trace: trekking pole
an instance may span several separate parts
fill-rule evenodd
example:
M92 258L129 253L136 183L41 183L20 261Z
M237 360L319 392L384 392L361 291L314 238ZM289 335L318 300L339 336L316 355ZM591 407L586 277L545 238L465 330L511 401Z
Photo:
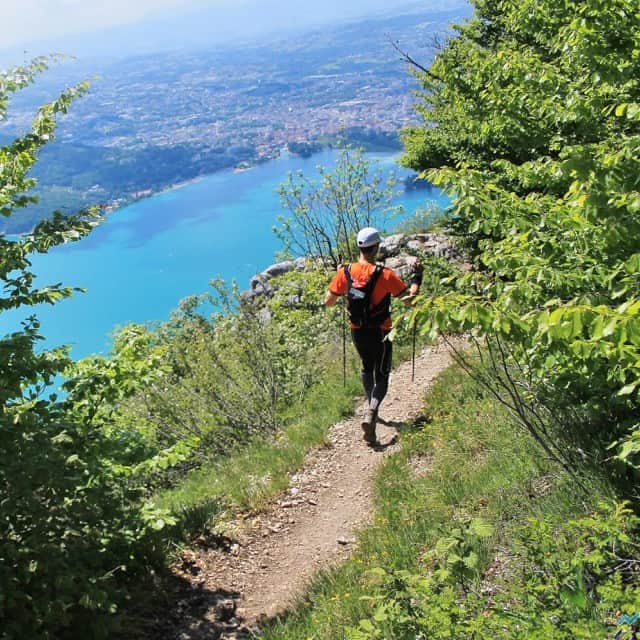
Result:
M347 376L346 369L346 296L344 296L343 304L342 319L342 344L343 366L343 387L346 388L346 380Z
M416 332L417 324L414 319L412 335L412 375L411 380L413 384L415 377L415 366L416 344Z
M346 315L347 295L343 296L342 313L342 345L343 383L343 387L346 388L346 380L347 376L346 371ZM338 255L339 266L343 265L343 260L342 255Z

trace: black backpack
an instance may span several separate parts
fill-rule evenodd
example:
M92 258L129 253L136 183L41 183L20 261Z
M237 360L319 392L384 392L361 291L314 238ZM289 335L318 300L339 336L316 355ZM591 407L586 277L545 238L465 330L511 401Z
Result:
M347 308L351 323L359 328L379 328L390 315L390 294L387 294L378 304L373 307L370 304L371 295L378 280L384 269L382 265L376 265L375 269L366 283L362 286L356 286L351 275L349 265L345 265L344 270L347 283Z

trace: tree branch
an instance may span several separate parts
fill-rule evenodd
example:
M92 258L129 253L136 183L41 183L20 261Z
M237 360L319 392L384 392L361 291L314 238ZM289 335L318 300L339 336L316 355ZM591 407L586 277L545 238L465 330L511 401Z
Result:
M400 55L403 60L420 71L425 74L431 79L438 82L442 82L441 78L431 72L430 70L419 63L407 52L400 48L399 41L394 40L388 35L388 40L393 47Z

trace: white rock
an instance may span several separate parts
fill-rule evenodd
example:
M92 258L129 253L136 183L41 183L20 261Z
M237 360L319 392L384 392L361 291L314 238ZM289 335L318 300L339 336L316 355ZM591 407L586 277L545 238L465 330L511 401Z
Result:
M293 261L288 260L282 262L276 263L269 266L260 274L268 279L282 275L294 269L295 265Z
M386 236L380 246L379 256L383 258L396 255L404 245L408 237L404 234L391 234L393 235Z

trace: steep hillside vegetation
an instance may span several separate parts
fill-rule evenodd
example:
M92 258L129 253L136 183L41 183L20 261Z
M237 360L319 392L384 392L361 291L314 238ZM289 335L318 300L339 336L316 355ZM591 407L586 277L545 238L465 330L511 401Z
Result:
M634 637L639 609L640 558L638 510L640 348L640 189L640 14L632 0L561 2L549 0L476 0L476 15L439 51L429 71L421 70L424 125L405 132L406 163L451 191L455 201L448 224L471 259L463 273L438 260L429 261L427 284L409 322L402 322L395 338L407 349L413 320L425 338L468 332L475 349L457 354L459 368L443 380L402 451L387 462L379 481L379 518L361 537L360 551L344 568L319 579L297 611L263 625L264 639L558 638ZM349 363L341 386L340 310L318 313L317 302L327 283L327 272L302 269L285 277L275 293L260 305L217 284L212 295L187 300L170 321L156 328L130 326L117 335L112 356L72 363L64 350L39 351L39 324L34 317L0 338L0 493L0 632L5 639L107 637L133 583L165 563L169 549L196 534L210 536L221 510L261 505L283 487L309 445L319 442L330 422L349 409L358 386ZM30 254L85 236L100 219L93 209L66 218L56 214L19 239L0 238L1 310L51 303L73 294L69 287L40 285L31 269ZM7 217L31 202L29 172L55 129L55 117L87 89L81 84L37 112L31 132L0 149L0 212ZM0 117L5 115L10 95L30 84L45 61L0 76ZM340 260L361 218L352 218L353 228L328 238L313 225L324 255ZM303 233L313 207L335 202L303 198L291 183L295 214L286 229ZM52 391L59 375L67 376L64 397Z
M117 612L130 596L131 587L167 563L176 544L214 529L221 510L259 505L285 486L287 473L299 465L307 448L321 441L329 425L352 408L356 385L349 358L343 374L340 341L344 325L340 309L324 311L320 302L330 276L320 260L302 260L298 270L280 278L277 286L258 301L216 281L210 293L185 300L170 320L155 327L132 325L117 332L110 357L92 357L73 363L65 348L41 350L38 318L33 316L0 338L0 488L4 514L0 522L0 619L3 638L48 638L107 637L118 623ZM70 217L56 214L36 226L32 234L14 238L0 237L0 310L27 309L43 302L52 304L75 293L71 286L40 284L31 266L30 255L84 237L101 219L96 209L85 209ZM80 84L38 110L30 133L0 148L0 212L8 217L31 202L35 181L28 176L45 144L55 135L55 118L88 88ZM0 117L5 113L10 95L29 85L48 63L38 60L28 67L13 69L0 77ZM365 171L349 182L351 196L360 187L377 203ZM398 345L407 340L406 325L398 334ZM257 482L246 483L252 473Z
M580 484L548 458L532 438L522 437L506 409L486 390L476 384L457 366L446 372L426 399L423 417L401 437L402 451L386 460L376 482L376 514L373 525L359 534L354 555L343 566L318 577L294 610L267 622L258 636L263 640L333 640L499 639L507 640L597 638L632 638L632 625L624 622L623 614L632 619L640 604L637 567L639 522L628 506L617 503L604 475L594 473Z
M640 203L638 180L640 140L640 15L633 1L568 3L497 1L478 1L476 15L439 54L429 71L421 76L425 90L421 111L426 125L406 132L406 163L456 195L454 224L474 258L475 269L457 281L451 293L425 301L418 313L423 333L441 330L470 330L485 343L490 376L478 375L500 398L549 455L570 470L605 467L628 495L635 495L640 434L638 421L640 373L640 300L637 293L640 268Z
M451 223L472 258L473 268L436 296L426 298L415 314L424 335L461 331L470 332L478 348L458 355L460 369L450 373L427 403L428 418L398 456L388 462L379 483L379 521L361 537L361 550L344 568L318 580L297 610L268 626L263 637L283 639L572 638L637 637L640 603L638 503L640 347L639 288L640 17L636 3L625 0L580 2L476 0L476 13L439 52L429 70L417 68L424 88L420 110L425 125L405 131L405 163L451 192L455 200Z

